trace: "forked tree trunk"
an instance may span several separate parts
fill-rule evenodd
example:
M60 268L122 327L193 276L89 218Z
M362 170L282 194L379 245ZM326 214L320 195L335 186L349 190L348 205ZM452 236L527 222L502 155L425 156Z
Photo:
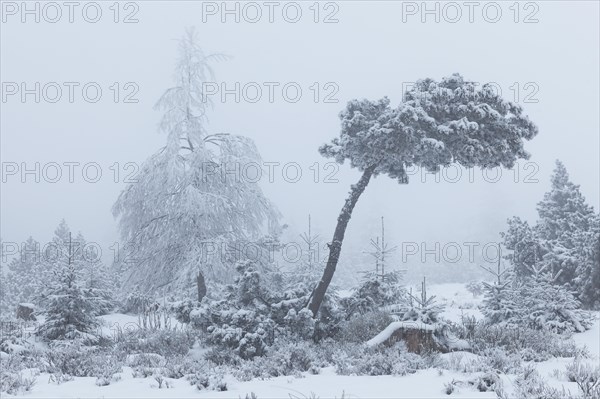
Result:
M370 180L377 165L366 168L357 184L351 186L349 197L347 198L338 218L337 224L332 241L329 245L329 254L326 266L323 275L316 288L314 289L311 300L308 307L316 317L328 287L335 272L339 258L346 229L354 208L360 196L364 191Z

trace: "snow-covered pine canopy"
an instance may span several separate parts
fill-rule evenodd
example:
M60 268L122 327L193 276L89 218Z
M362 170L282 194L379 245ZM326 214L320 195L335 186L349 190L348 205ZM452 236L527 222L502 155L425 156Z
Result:
M501 98L491 85L484 85L478 89L475 83L466 81L457 73L439 82L429 79L419 80L405 95L405 101L393 109L387 96L377 101L363 100L350 101L345 110L340 113L341 125L340 136L320 148L321 154L342 163L348 158L352 166L362 171L374 166L374 175L385 173L403 183L408 183L407 168L413 166L423 167L432 172L438 171L440 167L455 163L468 167L492 168L497 166L512 167L517 159L530 157L523 147L524 140L530 140L538 133L537 127L523 113L522 107Z

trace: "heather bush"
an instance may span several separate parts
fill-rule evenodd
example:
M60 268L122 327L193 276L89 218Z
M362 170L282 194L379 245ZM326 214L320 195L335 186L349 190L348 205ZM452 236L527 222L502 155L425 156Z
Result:
M600 366L592 366L586 363L581 362L580 357L576 357L573 362L566 366L566 375L569 381L577 383L578 387L582 394L584 399L589 399L600 398Z
M62 374L77 377L99 377L122 372L122 362L121 355L95 347L89 347L80 342L76 341L72 343L62 343L59 345L55 345L45 352L45 362L43 371L55 374Z
M267 378L281 376L295 375L312 370L313 373L320 369L325 363L319 354L319 346L313 343L302 341L285 340L277 340L264 356L241 361L232 373L235 377L243 381L247 381L256 378Z
M155 353L164 356L174 355L178 354L181 355L186 354L195 342L195 338L191 331L186 330L168 329L140 329L125 333L126 336L115 345L117 351L133 354L136 353Z
M427 354L423 356L408 352L405 345L400 342L391 347L379 346L373 347L357 346L351 351L340 351L338 355L334 359L334 363L337 373L343 375L403 375L415 373L418 370L436 366L440 364L439 357L434 354Z
M344 342L365 342L377 335L390 324L394 319L386 312L378 310L374 311L371 311L364 314L358 314L345 321L340 324L340 330L336 338Z
M0 392L4 392L11 395L16 395L31 391L31 390L35 383L35 377L25 377L21 371L11 370L5 369L3 364L3 366L0 370Z
M554 357L571 357L580 352L571 338L567 335L560 335L547 330L540 330L512 325L501 325L484 322L475 322L469 319L463 319L462 323L450 323L450 331L454 335L469 342L474 353L484 354L491 350L500 349L509 354L518 354L525 361L544 361Z

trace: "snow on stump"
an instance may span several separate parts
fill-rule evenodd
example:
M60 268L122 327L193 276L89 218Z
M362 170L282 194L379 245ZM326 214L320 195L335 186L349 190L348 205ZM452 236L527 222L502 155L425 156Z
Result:
M35 314L34 316L35 307L33 304L29 303L19 303L17 306L16 313L16 317L17 319L21 319L27 321L35 321L36 319Z
M446 332L445 326L436 324L429 324L413 321L398 321L393 322L380 333L366 343L369 346L384 345L391 346L400 341L405 343L408 351L419 354L423 352L434 351L445 353L455 350L469 350L470 347L467 341L457 339Z

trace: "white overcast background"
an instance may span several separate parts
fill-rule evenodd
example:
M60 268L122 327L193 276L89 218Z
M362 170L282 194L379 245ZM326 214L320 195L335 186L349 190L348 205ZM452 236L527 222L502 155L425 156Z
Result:
M286 23L276 10L274 23L269 23L265 14L259 23L222 21L215 15L202 22L202 2L139 1L138 24L114 23L108 9L112 2L100 2L105 16L96 24L86 23L76 11L75 22L21 22L18 16L7 16L1 27L1 82L99 82L104 90L103 98L96 104L86 103L76 91L75 102L35 103L30 99L23 104L16 95L1 104L1 155L3 163L96 162L103 166L104 177L96 184L85 183L78 170L73 184L65 176L57 183L22 181L19 176L9 176L1 188L1 236L4 241L21 241L32 235L39 241L49 240L61 217L76 231L81 230L88 240L108 245L118 240L118 230L110 208L125 183L114 183L108 167L115 162L142 162L166 142L156 126L161 114L152 108L162 92L173 84L171 79L177 52L177 42L187 27L196 27L205 51L227 53L232 59L214 65L217 82L298 82L304 90L301 101L288 104L277 91L274 104L264 99L255 104L215 101L207 131L246 135L255 140L265 162L296 162L303 166L304 177L296 184L284 182L278 167L273 185L263 179L262 186L294 231L303 231L307 213L312 214L314 227L329 241L338 213L351 185L360 175L347 164L340 167L337 184L313 183L309 165L330 162L318 154L318 147L339 134L338 114L349 99L389 97L394 105L401 101L403 84L428 77L438 80L455 72L474 82L498 82L506 99L512 99L511 85L533 82L538 85L537 103L520 104L539 127L539 135L525 146L538 166L537 183L513 182L509 172L496 184L486 183L477 170L474 184L463 178L460 183L436 182L430 176L424 184L418 175L406 186L382 175L374 180L358 204L347 234L349 244L366 234L376 236L379 216L385 216L390 239L397 242L497 241L507 218L516 214L531 220L535 217L535 206L549 187L549 177L557 157L564 162L574 182L579 184L589 203L599 208L599 2L538 2L537 23L514 22L509 2L499 2L504 15L497 24L486 22L478 7L470 24L465 6L459 22L435 21L432 15L423 24L419 14L402 19L403 2L350 1L338 3L337 24L313 23L309 8L312 2L300 4L305 14L297 24ZM139 87L138 104L113 103L108 87L114 82L135 82ZM314 82L338 84L337 103L314 103L308 87Z

